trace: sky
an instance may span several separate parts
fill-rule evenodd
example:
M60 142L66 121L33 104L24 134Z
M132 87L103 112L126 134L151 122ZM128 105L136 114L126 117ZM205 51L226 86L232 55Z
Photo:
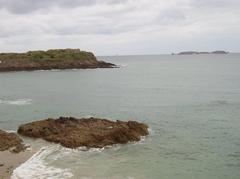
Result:
M61 48L79 48L82 50L91 51L98 55L123 55L146 54L165 54L189 50L203 51L224 50L232 52L240 52L240 0L0 0L0 52L22 52L32 50L43 50Z

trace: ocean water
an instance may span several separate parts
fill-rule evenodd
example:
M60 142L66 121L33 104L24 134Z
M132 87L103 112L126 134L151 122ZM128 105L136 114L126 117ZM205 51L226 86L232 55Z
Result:
M93 116L117 120L135 120L149 124L150 128L150 135L139 142L122 145L109 146L103 149L93 149L86 151L79 149L72 150L40 140L24 139L33 146L38 146L40 150L29 160L14 171L12 178L23 179L31 178L40 179L50 178L55 179L65 178L88 179L201 179L240 179L240 54L229 54L227 55L199 55L179 56L163 55L98 57L102 59L120 65L120 68L114 69L71 70L0 73L0 129L15 131L20 124L50 117L69 116L80 117Z

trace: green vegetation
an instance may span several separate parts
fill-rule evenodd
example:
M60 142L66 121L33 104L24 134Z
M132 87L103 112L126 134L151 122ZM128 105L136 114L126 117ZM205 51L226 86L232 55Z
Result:
M89 68L87 69L100 68L112 68L116 65L106 62L97 60L93 53L89 52L82 51L79 49L52 49L45 51L31 51L24 53L0 53L0 72L15 71L25 71L40 70L63 69L84 69Z
M39 61L67 61L72 60L77 61L75 60L87 61L96 60L96 58L93 53L90 52L80 51L80 49L50 49L52 50L42 51L30 51L26 53L0 53L0 61L13 61L11 60L17 61L22 60L27 61L31 61L35 62Z

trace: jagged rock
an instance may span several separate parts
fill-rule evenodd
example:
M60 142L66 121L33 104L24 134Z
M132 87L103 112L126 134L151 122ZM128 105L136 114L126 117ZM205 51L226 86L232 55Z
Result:
M10 133L0 130L0 151L10 150L11 151L15 153L18 153L25 150L26 149L22 143L23 142L21 138L16 134L12 133Z
M41 138L47 141L52 142L59 143L63 146L70 148L80 147L84 146L88 148L101 148L107 145L118 144L118 143L122 144L126 143L130 141L139 141L141 138L141 136L145 136L149 134L148 131L148 125L134 121L122 122L124 121L110 121L105 119L91 118L86 118L78 119L71 117L61 117L57 119L51 119L51 118L26 124L21 125L18 130L18 133L25 136L36 138Z

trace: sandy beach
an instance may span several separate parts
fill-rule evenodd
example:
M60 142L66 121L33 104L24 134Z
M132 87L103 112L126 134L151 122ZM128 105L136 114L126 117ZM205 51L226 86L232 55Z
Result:
M37 151L31 150L26 150L26 151L18 153L11 153L10 151L6 151L0 152L0 179L7 179L11 178L11 173L12 175L13 170L26 161Z

